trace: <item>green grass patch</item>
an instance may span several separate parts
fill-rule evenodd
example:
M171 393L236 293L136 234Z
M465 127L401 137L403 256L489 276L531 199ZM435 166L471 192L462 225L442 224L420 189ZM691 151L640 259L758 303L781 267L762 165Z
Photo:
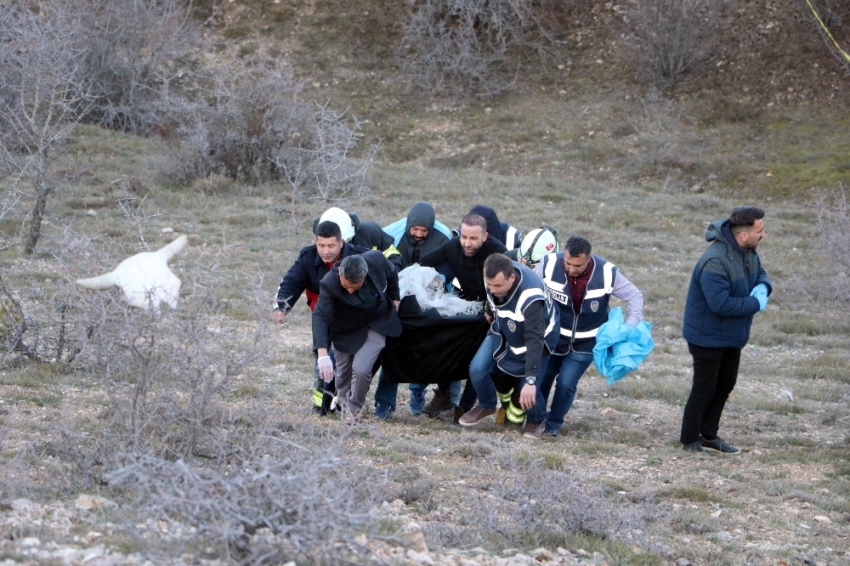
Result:
M681 499L701 503L717 503L723 501L723 498L717 496L716 492L710 490L706 488L697 486L673 486L668 488L663 489L656 492L656 497L667 499Z
M826 379L835 380L842 383L850 384L850 372L847 371L850 366L850 358L841 354L824 353L809 358L797 365L794 371L794 376L800 379L808 380L819 379Z

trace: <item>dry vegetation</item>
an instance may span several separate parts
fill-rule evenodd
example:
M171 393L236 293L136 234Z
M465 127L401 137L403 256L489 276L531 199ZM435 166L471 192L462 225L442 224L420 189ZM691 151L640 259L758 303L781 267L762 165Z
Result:
M22 243L36 194L16 176L0 178L6 197L0 209L0 339L0 561L31 563L360 563L519 564L536 562L614 564L848 564L850 513L850 398L847 276L850 226L844 188L848 186L847 73L804 14L787 1L723 5L727 36L673 82L654 90L634 68L634 6L578 1L549 19L567 27L519 70L495 69L495 78L514 81L498 98L430 98L411 93L399 73L405 3L321 0L299 2L199 4L209 53L249 74L268 56L292 65L246 91L225 88L219 118L244 121L251 97L281 88L289 100L272 122L294 124L283 147L253 145L290 170L282 180L261 172L252 178L211 167L212 175L176 183L166 167L196 167L169 135L143 138L90 125L76 126L53 166L59 180L45 209L38 249L25 258ZM310 311L300 304L283 327L268 327L266 317L279 277L310 238L310 222L339 195L341 206L384 225L404 216L414 200L433 201L439 220L453 226L472 205L483 202L526 231L546 222L562 235L581 234L643 290L657 347L639 371L610 387L592 370L580 384L578 398L559 439L534 443L492 423L470 430L408 415L404 387L394 419L353 428L311 415ZM745 449L738 458L684 456L676 439L690 380L690 358L679 332L689 270L704 248L704 226L744 202L764 206L768 236L759 251L776 289L766 312L757 316L737 387L722 422L723 435ZM82 292L69 282L107 270L128 255L170 242L177 232L189 235L189 247L171 263L184 282L179 309L156 317L124 307L117 291ZM293 142L312 131L342 144L323 154L322 144ZM331 172L354 183L333 195L320 190ZM820 2L833 14L835 30L846 30L839 2ZM179 123L198 140L204 121ZM238 147L246 147L249 130L237 130Z

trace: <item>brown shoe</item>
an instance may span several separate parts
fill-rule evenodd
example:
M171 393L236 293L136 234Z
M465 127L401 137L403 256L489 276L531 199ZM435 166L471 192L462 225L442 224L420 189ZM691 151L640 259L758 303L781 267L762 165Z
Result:
M432 399L422 410L422 413L431 418L435 418L443 411L453 409L454 405L452 404L450 392L441 392L436 390Z
M498 426L502 426L505 422L506 417L507 413L507 409L503 406L498 409L495 418L495 424Z
M496 409L483 409L480 405L476 405L475 407L463 415L459 420L459 424L463 426L472 426L477 424L484 419L496 413Z
M540 423L536 424L526 422L525 429L522 437L528 438L535 439L540 439L543 437L545 430L545 421Z

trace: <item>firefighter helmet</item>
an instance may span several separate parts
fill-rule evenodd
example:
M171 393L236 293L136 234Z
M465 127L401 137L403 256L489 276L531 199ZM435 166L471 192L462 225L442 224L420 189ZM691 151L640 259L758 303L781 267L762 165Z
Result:
M558 244L555 231L547 226L530 231L523 239L520 245L518 257L528 263L534 264L538 262L546 255L557 251Z
M330 221L336 223L340 228L343 241L349 242L355 236L355 231L353 222L350 216L344 211L337 207L331 207L322 214L318 222Z

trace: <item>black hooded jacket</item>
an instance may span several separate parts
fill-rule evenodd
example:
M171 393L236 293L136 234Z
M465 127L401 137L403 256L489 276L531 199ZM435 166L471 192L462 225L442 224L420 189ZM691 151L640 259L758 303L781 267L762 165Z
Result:
M422 257L431 251L438 248L449 240L447 236L435 228L435 212L433 207L430 203L419 201L412 206L407 217L405 231L397 247L402 259L402 268L418 263ZM410 234L411 226L422 226L428 229L428 236L423 241L416 241Z

